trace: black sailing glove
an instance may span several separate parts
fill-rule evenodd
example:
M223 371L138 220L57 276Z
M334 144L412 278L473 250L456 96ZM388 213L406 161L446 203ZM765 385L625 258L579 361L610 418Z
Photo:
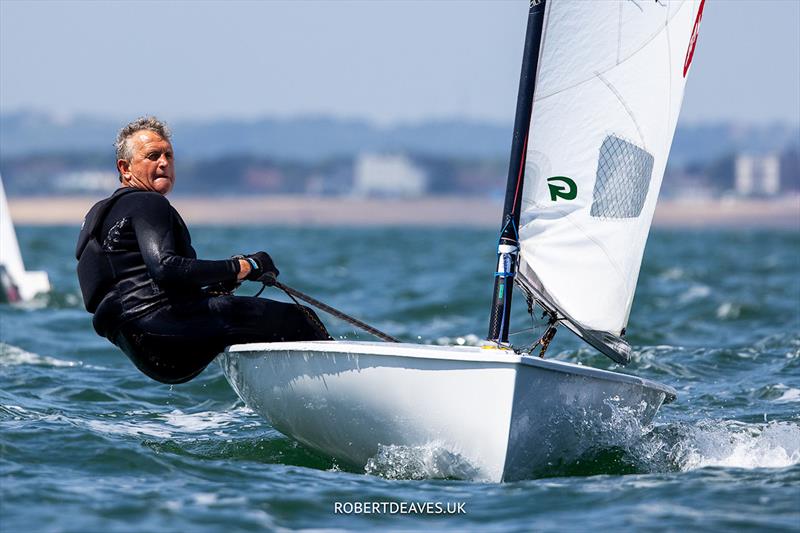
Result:
M279 271L269 255L266 252L261 251L244 257L251 265L251 270L245 278L246 280L267 282L274 279L279 275Z

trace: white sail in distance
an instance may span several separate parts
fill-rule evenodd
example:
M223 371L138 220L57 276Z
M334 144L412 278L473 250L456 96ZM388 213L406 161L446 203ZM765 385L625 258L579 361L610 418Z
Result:
M621 337L625 333L644 250L682 102L686 78L693 58L704 0L547 0L527 148L519 232L521 248L518 283L571 329L600 350L617 360L629 358L629 346Z
M25 301L33 299L36 294L50 291L49 279L45 271L26 271L23 261L3 186L2 177L0 177L0 291L7 291L6 295L0 295L0 299L10 299L14 301L18 299ZM12 299L8 293L9 288L16 298Z

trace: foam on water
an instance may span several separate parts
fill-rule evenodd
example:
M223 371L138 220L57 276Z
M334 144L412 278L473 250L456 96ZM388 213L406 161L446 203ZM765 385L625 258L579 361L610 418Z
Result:
M77 227L22 228L20 244L33 268L47 268L57 292L50 295L47 308L30 310L0 304L0 340L15 347L0 346L0 440L4 478L0 484L3 531L150 531L164 529L199 532L316 529L387 529L520 530L574 531L600 524L609 529L676 530L797 530L797 481L800 470L800 330L797 232L655 232L649 242L630 318L634 360L625 372L671 385L681 390L678 401L663 408L652 426L638 427L621 407L599 435L579 425L588 445L578 463L551 466L530 476L549 478L497 486L451 480L397 482L393 479L476 478L462 458L434 443L414 448L394 446L380 449L364 469L340 465L280 435L260 417L242 409L215 365L192 383L171 388L147 380L95 333L80 301L72 256ZM268 232L269 247L292 274L295 285L404 339L430 344L477 345L485 333L488 297L486 266L495 261L496 231L349 229L345 231L283 228ZM461 517L333 516L333 501L408 500L466 500L469 513ZM264 228L192 228L199 257L223 257L267 238ZM608 359L562 330L549 349L551 358L614 369ZM541 320L532 325L520 291L516 291L510 332L535 327L512 340L523 347L542 334ZM322 316L334 335L373 340L346 324ZM448 264L448 275L420 265ZM87 363L115 365L101 373ZM383 253L368 266L362 258ZM298 240L305 243L302 255L296 253ZM323 265L324 275L307 265ZM256 292L243 286L240 295Z
M445 478L466 479L478 479L478 470L464 458L448 450L442 443L432 442L421 446L402 446L396 445L380 446L375 456L369 459L364 469L365 473L390 479L441 479Z
M211 433L218 437L224 437L228 435L221 429L240 425L242 416L252 412L245 407L240 407L229 411L206 411L195 413L185 413L177 409L165 414L158 415L156 421L150 420L122 421L91 420L79 421L95 432L112 435L143 436L162 438L172 438L183 435ZM129 418L137 418L150 414L145 412L129 412L125 414ZM252 426L254 424L246 424L242 427Z
M764 424L749 424L732 421L704 421L693 425L675 424L646 429L635 422L636 417L627 416L621 411L603 426L608 430L605 437L589 444L579 458L571 457L564 468L538 471L537 476L572 475L569 466L594 461L594 473L617 473L621 466L614 458L606 464L597 464L596 458L617 450L624 452L624 464L634 463L638 472L645 473L688 471L711 467L721 467L745 469L770 468L782 468L800 464L800 425L784 422L772 422ZM370 459L364 469L365 473L389 479L421 479L442 478L480 480L479 471L464 458L452 452L439 443L434 442L421 446L381 446L375 456ZM578 475L587 475L582 469Z
M245 407L240 407L229 411L207 411L195 413L185 413L177 409L160 416L168 425L178 429L184 433L197 433L218 430L224 427L228 427L239 422L240 415L253 412Z
M682 279L686 277L686 272L679 267L671 267L658 274L659 278L666 280L677 280Z
M692 286L678 296L678 303L685 304L693 302L697 300L706 298L711 295L711 288L705 285L697 284Z
M0 342L0 366L30 365L58 367L69 367L78 366L82 364L81 362L63 360L26 351L18 347Z
M800 464L800 424L793 422L775 421L758 424L729 420L703 420L691 423L676 423L654 426L641 425L642 411L647 406L629 407L618 406L611 397L606 403L611 408L611 416L601 421L584 420L575 426L587 444L577 451L578 456L569 455L564 457L566 467L538 471L537 476L588 474L585 465L591 463L592 473L620 473L631 467L641 473L688 471L710 467L721 467L745 469L770 468L783 468ZM800 401L800 390L785 388L784 395L776 402ZM570 468L583 464L581 468Z
M783 392L782 396L774 400L777 403L800 402L800 389L789 388Z
M11 419L16 420L21 420L29 418L27 410L20 406L16 405L0 405L0 413L4 413L8 415Z
M716 315L718 319L724 320L729 319L736 319L741 315L742 307L741 305L731 302L726 301L719 305L716 311Z
M252 413L247 407L241 407L225 411L206 411L195 413L185 413L177 409L165 414L159 415L153 421L151 411L127 411L121 417L109 413L108 418L87 419L62 413L43 413L16 405L0 405L0 413L5 412L14 420L34 420L52 423L63 423L86 428L95 434L135 437L171 438L201 433L204 434L211 433L218 437L225 437L226 433L222 429L228 427L237 427L248 428L258 424L258 422L245 423L242 419Z
M172 437L172 432L161 424L144 422L140 421L135 422L119 421L108 421L95 419L82 421L85 426L94 432L105 435L140 436L146 436L160 438L168 438Z
M800 425L783 422L774 422L756 425L732 421L715 422L711 421L704 421L694 425L694 429L682 439L675 444L672 454L678 467L684 471L707 467L729 467L746 469L763 468L783 468L800 463Z

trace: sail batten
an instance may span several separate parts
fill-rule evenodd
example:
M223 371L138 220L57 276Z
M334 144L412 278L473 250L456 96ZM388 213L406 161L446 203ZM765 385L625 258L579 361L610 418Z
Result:
M527 149L519 228L520 260L517 284L578 335L618 362L627 362L630 349L623 337L627 324L643 254L682 101L686 72L693 53L704 0L660 1L611 0L600 2L573 0L547 0Z

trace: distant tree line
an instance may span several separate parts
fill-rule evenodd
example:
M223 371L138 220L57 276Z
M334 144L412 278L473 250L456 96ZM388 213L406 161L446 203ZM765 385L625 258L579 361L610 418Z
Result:
M348 195L353 191L357 156L340 156L308 161L252 155L225 155L205 159L180 157L176 159L177 185L175 195L194 195L309 194L327 196ZM102 194L115 188L118 184L113 151L59 152L0 157L0 170L7 193L12 196L42 196L80 194ZM503 196L508 162L503 158L473 158L438 156L426 154L406 154L407 158L427 175L426 195ZM687 188L702 188L708 193L723 193L734 188L736 152L732 151L710 160L695 160L680 164L671 160L664 181L663 192L664 196L677 195ZM781 190L800 191L800 143L790 145L777 154L780 162Z

